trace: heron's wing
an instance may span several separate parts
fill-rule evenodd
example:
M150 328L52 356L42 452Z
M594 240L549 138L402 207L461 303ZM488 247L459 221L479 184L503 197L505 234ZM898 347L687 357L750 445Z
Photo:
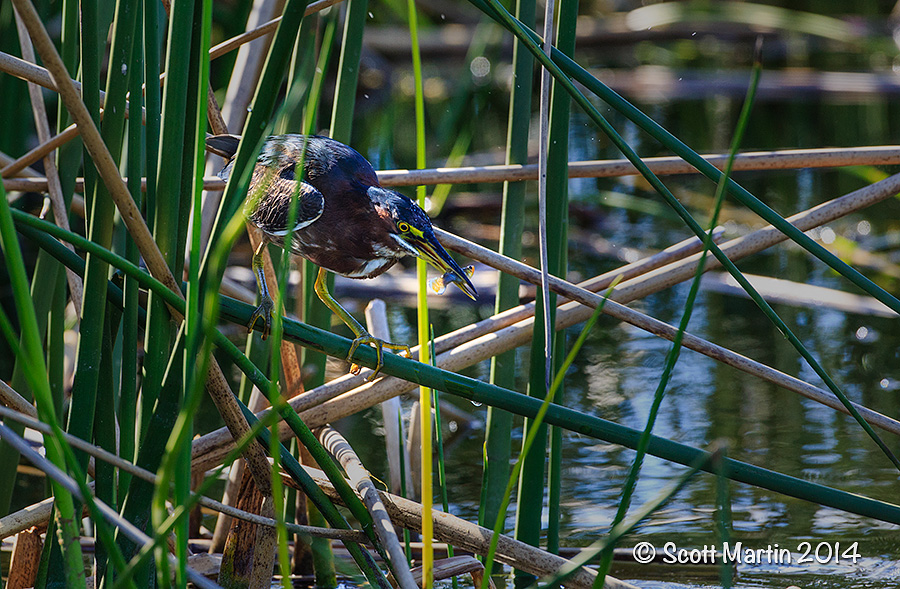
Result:
M306 182L297 182L294 178L293 169L275 175L273 168L258 165L254 173L248 193L247 211L249 220L269 234L277 236L285 236L288 232L288 223L292 198L296 191L298 199L296 217L293 231L303 229L315 221L322 215L324 208L324 197L320 191Z
M229 160L236 154L240 140L240 136L231 134L224 134L220 135L214 135L206 137L206 147L208 151Z

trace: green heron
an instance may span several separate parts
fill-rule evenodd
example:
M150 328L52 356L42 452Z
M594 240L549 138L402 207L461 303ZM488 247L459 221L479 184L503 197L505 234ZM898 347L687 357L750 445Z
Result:
M385 342L372 336L329 294L325 280L327 271L358 279L374 277L383 273L405 256L418 256L442 271L434 290L442 290L444 282L453 282L473 300L477 293L467 274L437 241L428 215L410 198L380 185L372 165L355 150L335 140L323 136L281 135L270 137L265 141L251 178L245 210L248 219L261 230L265 238L253 255L253 268L262 301L252 316L248 328L252 330L258 320L263 319L263 338L268 334L274 304L267 289L262 264L262 249L268 241L283 248L286 235L292 233L290 251L320 266L315 285L316 294L355 334L347 360L361 344L373 344L377 350L378 362L372 378L384 364L382 347L409 352L409 346ZM240 137L232 135L209 136L206 142L209 150L229 160L218 176L226 180L231 172ZM287 226L292 197L296 193L298 199L295 224L291 232ZM357 374L359 367L354 364L350 370Z

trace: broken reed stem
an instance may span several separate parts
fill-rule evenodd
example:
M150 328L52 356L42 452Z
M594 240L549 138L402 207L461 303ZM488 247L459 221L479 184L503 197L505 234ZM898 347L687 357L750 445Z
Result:
M25 177L39 178L43 176L33 168L27 167L14 174L15 175ZM4 169L17 160L1 151L0 152L0 170Z
M749 152L736 155L733 171L774 170L870 165L888 166L900 164L900 146L866 146L854 148L834 148ZM533 180L537 179L537 166L529 164L410 170L384 170L376 172L380 183L385 186L405 186L453 183L494 183ZM639 174L629 162L624 160L594 160L569 162L569 178L619 177ZM681 158L670 156L644 159L645 164L657 175L679 175L700 173ZM17 178L3 180L6 191L46 191L46 178ZM204 177L204 190L222 190L226 182L214 176ZM717 167L723 167L728 156L723 154L709 154L702 157ZM76 191L83 191L83 178L76 179Z
M404 550L401 545L395 529L375 486L354 450L343 436L328 425L315 432L320 441L342 466L356 492L360 497L373 518L373 525L375 532L388 554L394 578L401 589L417 589L417 585L411 573Z

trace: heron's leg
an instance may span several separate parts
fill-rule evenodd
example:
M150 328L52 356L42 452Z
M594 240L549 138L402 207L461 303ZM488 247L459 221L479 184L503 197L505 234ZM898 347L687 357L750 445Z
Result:
M260 304L251 316L248 326L248 331L252 331L258 319L263 319L263 328L261 336L265 341L270 332L274 303L270 296L266 282L263 263L263 250L267 242L262 240L254 253L252 260L252 266L260 295Z
M356 336L352 344L347 358L349 362L357 348L363 344L373 344L377 354L377 362L374 370L367 380L373 380L383 366L383 347L404 352L408 358L411 354L409 346L405 345L386 342L373 336L355 319L346 311L328 291L326 283L327 270L320 268L315 283L314 290L321 301L347 325ZM359 374L360 366L354 363L351 367L351 373Z

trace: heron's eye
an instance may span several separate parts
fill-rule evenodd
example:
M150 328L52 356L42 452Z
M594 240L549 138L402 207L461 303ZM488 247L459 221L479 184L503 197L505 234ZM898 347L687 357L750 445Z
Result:
M406 233L410 231L410 226L408 223L404 222L400 222L397 226L399 231L402 233Z

